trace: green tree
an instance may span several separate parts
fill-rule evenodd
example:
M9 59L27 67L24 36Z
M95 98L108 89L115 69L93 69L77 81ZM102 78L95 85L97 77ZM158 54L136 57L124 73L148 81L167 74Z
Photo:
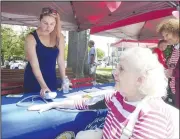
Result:
M97 57L98 59L102 59L105 55L105 52L99 48L96 48L97 53Z
M19 36L19 43L18 41L19 46L17 50L16 51L16 56L18 56L24 58L25 58L24 46L25 44L25 39L27 35L35 30L34 28L30 27L29 27L25 30L23 30Z
M64 52L65 54L64 53L65 61L67 61L68 51L68 45L66 45L65 48Z
M24 52L24 48L25 38L27 35L28 34L33 30L34 30L34 28L30 28L30 27L25 30L24 30L19 34L12 29L12 28L5 25L4 25L2 26L1 27L1 36L2 44L1 53L2 57L1 58L2 60L6 59L8 60L12 57L19 57L23 59L24 59L25 55Z
M2 49L2 54L6 60L7 59L11 57L9 56L13 56L14 55L16 46L18 42L18 36L16 34L11 28L7 27L2 27L1 34L2 42L2 46L1 51Z

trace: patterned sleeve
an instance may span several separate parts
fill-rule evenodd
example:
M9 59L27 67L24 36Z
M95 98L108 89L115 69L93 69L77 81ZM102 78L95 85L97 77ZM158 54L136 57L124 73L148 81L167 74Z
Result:
M105 95L101 95L94 97L90 99L86 98L88 99L83 99L75 100L74 103L75 108L80 110L85 109L89 109L88 105L89 103L89 105L94 104L98 102L103 100L104 102L105 100L106 105L110 102L111 98L117 93L115 92L108 92L110 93L105 93Z
M77 99L79 100L75 100L74 103L75 108L79 110L89 109L87 104L86 103L87 99Z
M112 98L117 95L121 93L118 92L110 92L112 93L107 93L105 96L105 102L107 107L109 108L112 102L111 101Z
M174 129L171 119L170 121L171 118L167 118L167 114L161 113L163 112L155 111L150 111L144 115L142 111L141 110L139 117L139 118L135 125L131 139L138 139L153 138L151 139L160 138L169 138L169 139L173 137Z

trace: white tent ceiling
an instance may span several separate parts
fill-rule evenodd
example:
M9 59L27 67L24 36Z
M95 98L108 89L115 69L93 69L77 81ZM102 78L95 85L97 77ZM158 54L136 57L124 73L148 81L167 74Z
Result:
M160 39L161 37L156 31L157 25L163 20L171 18L175 18L172 16L166 16L168 17L158 18L160 19L151 20L143 22L133 24L121 27L114 28L109 30L107 30L100 32L94 34L97 35L111 37L116 37L118 39L124 39L141 40L145 40L149 39L151 40L156 39Z
M75 19L73 13L72 8L70 2L24 2L20 1L22 2L1 2L2 8L1 19L3 24L13 24L18 25L33 26L37 27L39 22L39 16L43 7L52 7L56 9L57 9L60 14L62 21L62 28L66 30L74 30L77 28Z
M174 7L164 8L159 8L155 10L153 10L132 16L129 17L124 19L120 19L120 20L108 25L103 26L93 27L91 29L91 34L103 36L116 37L117 39L121 39L140 40L147 40L160 39L161 37L156 31L157 25L163 20L171 18L175 18L175 10L180 10L179 7L180 2L176 1L174 2L165 2L167 5L167 3L173 6ZM176 11L176 17L178 12L179 11ZM154 5L155 7L159 5ZM143 10L144 6L143 8L139 10Z

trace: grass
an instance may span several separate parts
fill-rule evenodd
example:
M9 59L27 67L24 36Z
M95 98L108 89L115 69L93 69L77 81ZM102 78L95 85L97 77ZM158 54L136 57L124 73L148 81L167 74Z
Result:
M105 75L111 75L112 73L112 68L108 67L104 68L97 68L96 73L96 74Z
M96 71L96 81L100 83L106 83L113 82L112 75L112 67L105 67L107 68L98 67Z
M108 67L104 68L97 68L97 70L104 71L112 71L112 68Z

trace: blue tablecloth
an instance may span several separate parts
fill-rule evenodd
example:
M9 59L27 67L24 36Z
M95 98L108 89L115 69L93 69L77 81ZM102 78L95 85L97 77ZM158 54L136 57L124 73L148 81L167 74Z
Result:
M28 93L23 95L23 97L19 98L8 98L5 96L2 97L2 104L1 108L2 112L2 139L54 139L61 136L62 138L63 139L63 135L65 137L73 137L78 132L82 130L89 129L98 128L96 127L103 128L105 117L107 113L107 110L90 111L84 112L80 112L59 111L54 109L41 113L36 112L38 111L27 111L27 107L17 107L16 104L19 101L28 96L35 95L37 95L37 93ZM54 100L59 101L66 97L64 97L62 92L58 92L58 97ZM99 87L108 86L112 86L115 84L106 84L104 85L100 85L96 86L97 88ZM86 89L88 88L81 88L79 89L75 89L70 92L71 93L81 90ZM40 99L35 99L35 104L41 102Z

